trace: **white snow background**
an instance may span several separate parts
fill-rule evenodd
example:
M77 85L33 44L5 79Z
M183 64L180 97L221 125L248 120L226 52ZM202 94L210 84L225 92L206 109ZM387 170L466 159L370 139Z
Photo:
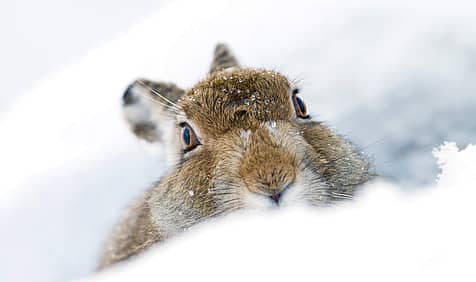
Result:
M152 154L128 132L120 113L120 97L127 85L137 77L173 81L184 87L189 87L203 77L209 66L214 45L218 42L228 42L244 66L271 68L302 81L302 95L315 118L325 121L374 156L377 171L400 188L381 183L367 189L370 200L355 205L370 203L351 216L353 210L321 211L321 215L295 211L275 217L284 219L281 227L268 215L249 218L250 224L246 229L247 220L230 221L230 228L244 233L231 244L230 252L218 254L221 260L233 262L236 278L251 265L257 270L266 257L281 258L261 273L277 277L290 260L301 262L309 275L332 270L370 276L369 263L377 263L376 273L399 274L401 278L424 277L444 278L425 270L423 262L427 262L431 271L438 270L447 275L472 275L466 267L475 262L473 220L476 209L470 204L474 196L474 146L458 153L448 144L440 161L456 158L451 169L445 169L447 182L434 189L438 167L430 152L445 141L455 141L460 149L476 141L476 6L470 1L300 1L241 1L181 1L168 3L153 15L112 41L40 84L17 100L10 110L0 115L0 169L2 176L0 195L0 281L65 281L83 277L94 269L105 237L129 202L160 177L165 168L158 155ZM171 270L168 276L160 277L160 261L177 261L171 246L167 253L156 259L144 260L144 267L152 263L155 273L150 279L177 280ZM205 264L210 257L196 248L194 255L196 260L174 265L193 277L192 263ZM275 237L252 237L257 221L277 232ZM405 190L405 197L418 197L413 206L400 198L396 190ZM335 263L325 271L320 267L327 257ZM281 237L279 227L297 231ZM416 246L415 253L399 246ZM290 252L294 243L301 247L295 252ZM287 275L296 272L303 270L295 266ZM225 234L223 223L216 234ZM463 245L472 252L465 256ZM133 266L130 273L142 266Z

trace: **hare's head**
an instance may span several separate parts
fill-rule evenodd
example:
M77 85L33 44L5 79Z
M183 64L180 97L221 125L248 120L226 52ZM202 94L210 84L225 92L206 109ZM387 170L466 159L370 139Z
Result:
M170 205L166 214L162 207L159 215L169 217L173 214L174 218L197 219L233 210L250 207L284 206L298 202L318 206L327 205L336 200L351 198L356 187L370 178L368 162L351 144L320 122L312 120L303 98L286 77L276 72L239 67L234 57L224 45L218 45L209 75L186 92L171 83L158 83L142 80L134 82L123 97L126 117L137 136L151 143L166 143L164 151L173 151L176 157L171 171L160 180L150 201L157 197L168 197Z

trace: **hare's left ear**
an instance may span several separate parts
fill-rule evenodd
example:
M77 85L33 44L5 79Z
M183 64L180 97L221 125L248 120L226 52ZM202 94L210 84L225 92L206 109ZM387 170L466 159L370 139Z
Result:
M172 83L158 82L154 82L140 78L130 85L123 94L122 101L123 112L126 120L129 125L131 130L138 138L151 143L163 141L167 130L174 122L173 116L175 115L176 103L181 96L186 92Z
M235 68L239 67L239 66L238 62L233 54L230 50L225 44L220 43L216 45L214 53L214 57L211 65L209 73L211 73L219 71L230 68Z
M176 104L180 97L185 94L185 91L172 83L160 82L155 82L143 79L139 79L132 83L123 94L122 103L124 115L132 131L138 138L151 143L164 141L166 135L169 128L173 126L175 121L172 117L175 115L176 108ZM223 44L217 44L215 48L214 57L210 69L210 73L234 67L239 67L237 60L227 46Z

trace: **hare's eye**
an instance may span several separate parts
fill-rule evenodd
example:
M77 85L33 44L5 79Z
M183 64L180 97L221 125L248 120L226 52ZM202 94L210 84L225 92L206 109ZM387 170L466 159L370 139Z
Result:
M305 104L303 100L296 95L297 91L293 91L293 97L292 95L293 101L293 102L297 116L300 118L306 119L310 117L309 116L307 113L307 109Z
M182 141L184 149L185 152L189 151L193 149L200 144L192 128L186 123L183 123L179 125L182 127L181 134Z

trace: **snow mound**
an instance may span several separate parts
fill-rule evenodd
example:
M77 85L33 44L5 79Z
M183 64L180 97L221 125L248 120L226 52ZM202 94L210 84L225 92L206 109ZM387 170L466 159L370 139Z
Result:
M242 214L208 223L128 263L114 267L82 282L117 281L189 281L193 280L222 281L451 281L473 281L476 277L473 267L476 248L476 228L474 224L476 188L476 145L471 145L460 152L454 144L447 143L435 152L442 171L437 185L426 190L408 194L387 183L379 182L368 185L362 197L356 202L332 211L299 210L286 210L263 214Z

